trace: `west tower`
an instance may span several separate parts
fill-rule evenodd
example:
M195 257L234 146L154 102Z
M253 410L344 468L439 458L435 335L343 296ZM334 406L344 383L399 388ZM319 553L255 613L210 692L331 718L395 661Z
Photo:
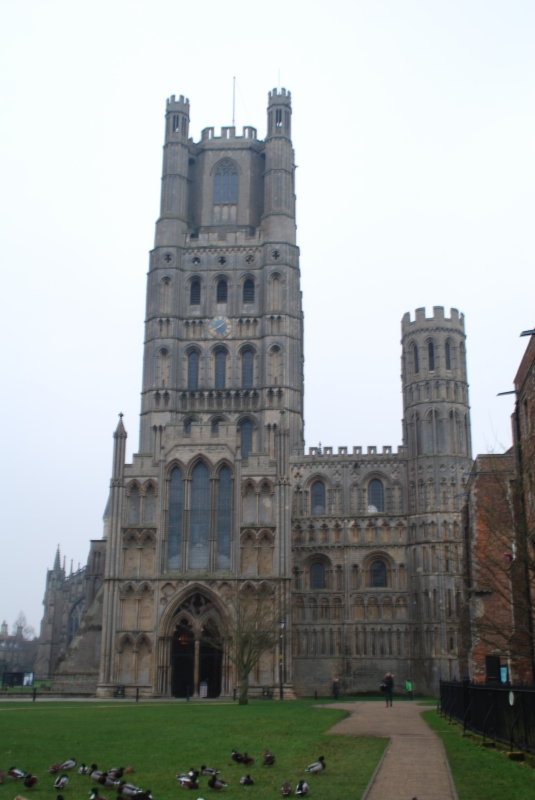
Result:
M267 139L259 140L256 129L247 125L239 136L234 127L205 128L198 143L189 138L190 101L172 96L166 105L160 214L148 272L139 452L131 465L124 465L124 431L121 421L115 436L116 450L107 524L108 546L100 691L106 693L115 683L146 682L148 691L164 694L196 691L204 671L212 694L231 692L231 668L211 654L202 660L202 616L210 606L222 631L225 624L225 594L233 584L249 581L255 589L265 580L281 597L289 594L290 571L289 455L303 453L303 324L295 217L294 156L291 138L291 94L284 89L268 93ZM265 684L275 681L275 663L271 654L259 666L258 682ZM190 631L183 642L174 630L178 621ZM290 658L285 659L285 679L291 680ZM281 648L290 650L289 631Z

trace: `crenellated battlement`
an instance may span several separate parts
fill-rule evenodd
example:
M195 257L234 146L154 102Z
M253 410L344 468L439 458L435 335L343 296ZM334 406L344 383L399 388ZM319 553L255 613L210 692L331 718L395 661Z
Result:
M252 141L257 139L257 129L252 126L244 126L243 129L242 135L236 135L236 128L233 126L222 126L220 136L215 136L215 127L206 127L201 132L201 142L216 140L218 143L236 139L241 141L246 140Z
M177 100L175 95L171 95L171 97L167 99L166 104L166 108L167 112L180 111L189 115L189 109L190 107L189 98L185 98L181 94Z
M285 88L281 88L280 91L275 88L272 91L268 92L268 107L272 105L279 105L283 104L287 105L291 105L291 92L286 90Z
M365 453L363 446L353 446L351 449L346 446L339 446L337 453L332 452L334 448L330 446L320 447L309 447L309 452L298 459L314 457L315 458L347 457L352 458L355 456L364 457L368 456L375 458L378 456L386 456L390 458L393 456L400 456L404 457L406 454L406 448L402 445L397 446L397 453L393 453L393 446L383 446L381 451L377 446L367 446Z
M464 333L464 315L455 308L450 308L450 317L446 317L442 306L433 306L433 317L426 317L426 311L425 307L417 308L415 312L415 320L411 320L411 316L410 312L406 312L402 319L402 333L414 332L414 329L424 327L433 328L431 327L443 326L460 329Z

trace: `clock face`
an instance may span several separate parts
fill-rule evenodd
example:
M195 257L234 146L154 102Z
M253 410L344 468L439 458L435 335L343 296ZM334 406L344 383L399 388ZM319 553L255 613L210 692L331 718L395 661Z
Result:
M211 320L209 324L210 333L213 337L218 338L224 338L229 335L231 329L231 325L229 319L224 316L218 316Z

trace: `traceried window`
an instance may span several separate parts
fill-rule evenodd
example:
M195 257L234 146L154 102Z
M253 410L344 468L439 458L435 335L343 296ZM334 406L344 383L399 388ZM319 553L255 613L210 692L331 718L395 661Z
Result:
M193 280L190 286L190 305L200 305L201 299L201 285L199 280Z
M325 572L324 565L320 562L316 562L311 565L310 570L310 589L321 590L325 588Z
M215 352L215 389L222 389L226 388L226 370L227 354L225 350L221 349Z
M136 485L133 485L130 489L127 502L127 520L129 524L138 525L140 522L140 496L139 491Z
M252 450L253 426L252 422L249 420L244 420L241 425L241 456L243 460L248 459L249 454Z
M227 467L223 467L219 472L218 495L217 520L217 569L230 569L231 526L232 512L232 490L231 475L230 471Z
M243 285L243 303L253 303L255 299L255 286L254 282L251 278L247 278Z
M216 303L227 303L228 297L228 285L226 279L220 279L217 284L216 297Z
M445 344L445 362L446 370L451 370L451 344L448 340Z
M323 482L318 480L311 486L311 502L312 514L326 514L325 505L325 486Z
M188 372L187 385L188 389L198 389L199 383L199 353L196 351L191 351L188 355Z
M384 488L382 482L376 478L369 482L368 491L368 511L371 513L384 512Z
M191 499L189 543L189 569L206 569L208 565L210 521L210 481L209 470L203 462L199 462L193 469L191 483Z
M252 350L248 349L242 352L242 388L249 388L253 387L253 376L254 354Z
M434 344L431 340L428 344L428 361L429 371L435 371L435 349Z
M168 533L168 567L171 569L180 569L181 563L182 526L183 508L183 484L181 471L177 466L171 472L169 484L169 510Z
M371 586L374 588L385 588L387 585L387 573L386 566L383 561L374 561L370 568Z
M214 178L214 193L213 218L215 224L235 223L237 219L238 185L238 171L236 165L227 158L218 165Z

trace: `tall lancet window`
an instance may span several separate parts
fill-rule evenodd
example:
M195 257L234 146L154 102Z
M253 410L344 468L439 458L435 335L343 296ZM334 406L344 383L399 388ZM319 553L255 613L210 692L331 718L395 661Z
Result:
M197 389L199 384L198 382L199 374L199 353L196 351L191 351L188 355L188 372L187 381L188 389Z
M253 351L249 349L242 352L242 388L249 388L253 387L253 377L254 355Z
M223 467L219 473L218 493L217 516L217 569L230 569L231 526L232 512L232 488L231 475L230 471L227 467Z
M169 486L168 540L168 569L180 569L182 565L181 555L182 535L183 501L183 489L182 472L177 466L171 471Z
M226 370L227 352L223 349L219 349L215 355L215 389L222 389L226 388Z
M210 480L208 468L203 462L199 462L193 470L191 484L191 500L189 550L189 569L208 569L209 559L210 513Z
M224 159L217 167L214 178L214 223L236 222L237 214L238 190L238 171L235 163L228 159Z
M244 460L248 459L249 454L253 449L253 445L252 441L253 437L253 423L249 420L244 420L241 425L241 456Z

